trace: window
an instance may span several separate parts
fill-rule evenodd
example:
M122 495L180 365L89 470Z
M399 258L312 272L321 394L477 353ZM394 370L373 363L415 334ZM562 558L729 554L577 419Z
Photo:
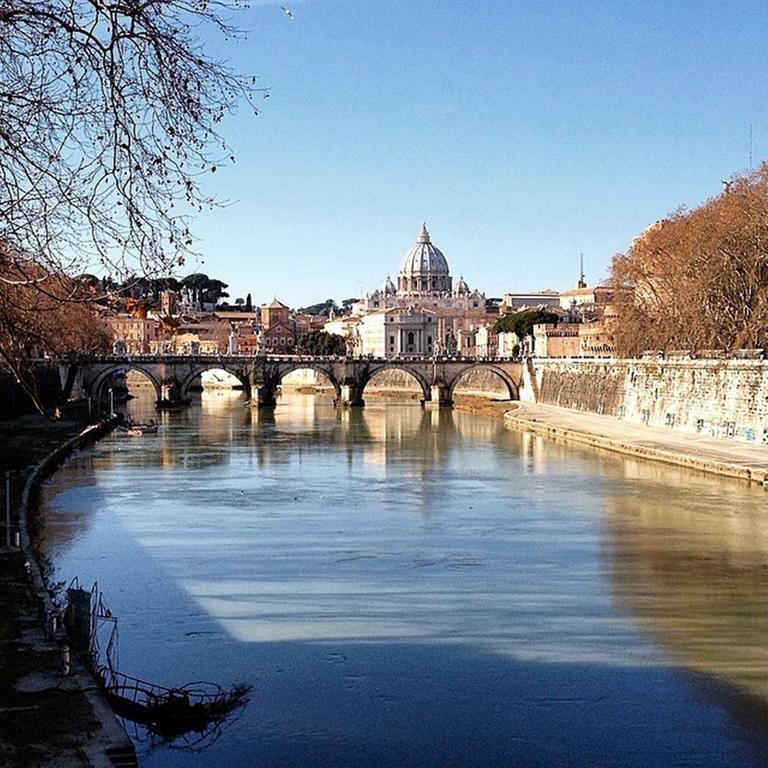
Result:
M408 345L413 345L414 343L414 333L412 332L408 332L407 341Z

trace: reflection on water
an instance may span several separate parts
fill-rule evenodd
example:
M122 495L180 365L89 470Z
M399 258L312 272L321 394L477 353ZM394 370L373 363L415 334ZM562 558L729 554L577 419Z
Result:
M610 568L618 601L640 619L654 637L676 661L698 671L716 676L768 702L768 557L768 525L765 490L749 490L720 479L696 476L693 483L688 475L670 470L661 473L649 464L630 464L632 477L641 482L605 499L606 540L611 543ZM669 494L669 482L676 482L678 492Z
M241 679L254 684L254 702L204 755L158 750L144 756L149 766L256 765L763 765L768 678L765 610L768 587L768 535L765 491L688 471L591 452L504 430L498 422L461 412L382 404L342 412L310 396L285 396L273 413L244 408L241 393L209 392L191 410L163 415L160 434L141 438L113 435L63 469L47 489L44 502L50 551L61 578L98 579L121 620L122 664L127 672L169 683L203 677L227 684ZM151 415L140 398L128 406L139 419Z

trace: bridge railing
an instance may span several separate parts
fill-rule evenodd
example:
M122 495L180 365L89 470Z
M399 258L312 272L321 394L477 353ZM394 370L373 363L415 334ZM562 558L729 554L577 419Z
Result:
M281 363L310 362L347 363L364 362L392 363L396 362L447 363L502 363L519 362L520 358L506 357L447 355L437 357L435 356L403 355L384 357L370 355L358 356L287 355L242 355L207 353L189 354L161 354L143 353L141 354L130 354L93 356L79 361L85 363L154 362L158 361L177 362L181 363L190 361L231 362L257 361Z

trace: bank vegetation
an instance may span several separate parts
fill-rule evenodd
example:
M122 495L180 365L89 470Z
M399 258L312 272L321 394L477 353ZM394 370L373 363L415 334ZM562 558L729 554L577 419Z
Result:
M618 353L624 356L635 356L649 350L705 353L714 350L731 354L743 349L765 348L768 344L768 164L725 184L723 192L692 210L679 210L653 225L634 240L628 251L613 258L610 278L616 288L613 329Z
M48 357L62 362L82 356L107 352L111 347L111 339L106 327L88 301L88 292L81 282L60 273L51 273L40 266L25 260L22 267L14 263L12 256L0 246L0 273L4 277L0 282L0 371L4 370L16 384L22 388L36 410L43 414L46 410L38 388L37 361Z

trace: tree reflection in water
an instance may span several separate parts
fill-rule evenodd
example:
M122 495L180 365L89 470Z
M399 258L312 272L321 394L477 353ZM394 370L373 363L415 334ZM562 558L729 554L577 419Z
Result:
M712 676L768 702L768 520L765 489L705 475L647 463L623 461L624 476L604 498L606 559L618 604L632 612L659 643L684 666Z

